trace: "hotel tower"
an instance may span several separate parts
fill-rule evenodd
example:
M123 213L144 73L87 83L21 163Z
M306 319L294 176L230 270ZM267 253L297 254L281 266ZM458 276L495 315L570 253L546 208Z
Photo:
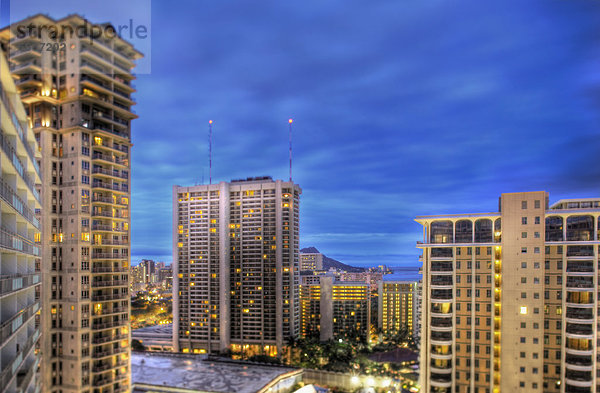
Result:
M421 384L424 392L545 392L590 393L600 391L597 376L600 371L598 337L598 271L600 198L560 200L549 207L547 192L502 193L498 212L426 216L420 216L415 220L423 225L423 240L417 244L423 251L423 272L421 358Z
M189 187L174 186L173 191L173 300L173 338L175 351L197 353L213 353L229 349L246 355L263 354L273 356L279 354L288 339L299 335L300 310L299 299L299 207L300 187L291 182L262 177Z
M36 347L40 337L39 319L40 301L40 251L36 242L39 238L40 224L34 213L41 207L40 197L36 187L41 181L37 160L40 154L33 132L27 123L27 116L18 94L4 54L0 53L0 60L0 188L0 205L2 213L0 217L0 393L29 392L40 392L40 384L37 372L40 361Z
M130 44L118 38L80 36L87 21L75 14L56 21L44 15L37 15L11 25L0 32L0 39L8 51L11 72L42 153L40 165L43 182L41 190L42 213L41 217L42 281L41 342L43 391L51 393L109 393L124 392L130 389L129 275L130 252L130 168L131 122L137 116L132 112L133 74L134 60L142 56Z

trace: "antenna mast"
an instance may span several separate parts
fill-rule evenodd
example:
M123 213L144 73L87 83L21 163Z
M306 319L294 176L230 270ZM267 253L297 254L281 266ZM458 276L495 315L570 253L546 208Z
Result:
M209 184L212 184L212 125L213 121L209 119Z
M292 127L293 119L290 118L288 121L289 123L289 180L291 183L292 179Z

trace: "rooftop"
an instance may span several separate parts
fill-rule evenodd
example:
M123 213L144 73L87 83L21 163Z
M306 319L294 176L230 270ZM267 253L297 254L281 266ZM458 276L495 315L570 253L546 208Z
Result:
M253 393L260 392L273 381L290 373L291 377L302 370L284 367L219 360L209 360L208 358L196 355L143 353L132 353L131 360L132 384L137 385L175 388L206 393ZM143 390L136 390L134 385L134 392Z

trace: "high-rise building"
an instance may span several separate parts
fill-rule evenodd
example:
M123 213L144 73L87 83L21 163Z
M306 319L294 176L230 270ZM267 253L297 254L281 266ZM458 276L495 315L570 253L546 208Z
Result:
M142 56L130 44L112 34L108 24L97 25L104 34L99 37L83 36L92 33L88 22L76 14L57 21L44 15L35 15L0 31L0 39L8 47L11 70L42 153L41 168L44 185L41 190L42 206L41 227L42 265L42 375L45 392L124 392L130 389L129 311L130 307L128 283L130 239L129 230L131 120L137 117L130 108L134 103L131 94L135 91L132 85L134 61Z
M500 197L499 212L427 216L416 217L424 229L423 241L417 245L423 250L423 295L421 350L421 384L425 392L596 392L600 386L596 377L600 367L596 360L598 328L597 309L600 199L568 199L548 206L548 195L544 192L505 193Z
M350 337L361 337L368 339L370 324L370 291L367 283L361 282L337 281L332 274L327 275L311 276L309 275L303 276L300 291L301 337L318 336L322 341Z
M404 330L412 335L415 327L414 323L417 318L416 308L417 294L417 282L399 281L378 281L378 326L384 335L392 335L396 332Z
M310 271L323 270L323 254L319 253L315 253L301 252L300 255L300 271Z
M209 185L173 188L173 282L174 345L175 351L200 353L222 351L227 349L248 354L278 354L288 339L299 335L299 240L298 236L300 187L290 182L261 177Z
M25 111L18 94L3 51L0 55L0 110L1 120L0 139L1 143L0 158L0 202L2 209L0 222L0 392L5 393L39 391L40 385L38 374L39 357L36 348L40 335L39 323L40 297L40 251L38 246L40 225L34 213L41 208L40 195L34 186L41 183L37 160L40 156L33 132L28 125Z
M157 269L155 261L143 259L138 266L140 266L142 271L143 278L143 282L147 284L155 283L158 279L157 274Z

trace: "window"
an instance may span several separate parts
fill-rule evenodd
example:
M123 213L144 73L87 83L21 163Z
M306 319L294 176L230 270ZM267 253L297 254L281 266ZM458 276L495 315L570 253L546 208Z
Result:
M527 209L527 201L522 201L522 209Z
M87 161L82 161L82 169L85 170L89 170L89 164L91 164Z
M540 252L540 248L538 247L534 247L534 253L539 254Z
M538 262L534 262L534 269L539 269L540 267L540 263Z
M83 175L82 176L82 183L85 184L89 184L89 176Z
M521 265L522 268L527 268L527 262L522 262Z
M524 337L520 337L520 343L526 343L526 338Z
M88 156L90 155L89 152L89 148L84 146L82 148L82 155Z
M521 236L523 239L527 238L527 232L522 232Z
M526 284L527 282L527 278L525 277L521 277L521 283Z
M534 238L540 238L540 233L536 231L535 233L534 231Z
M540 224L540 217L538 216L536 216L534 220L535 224Z
M527 224L527 217L522 217L522 224L525 225Z
M540 207L540 200L535 200L534 203L534 207L535 209L539 209Z
M527 252L527 247L522 247L521 249L521 253L526 254Z
M521 373L525 373L525 367L520 367L520 371Z
M520 352L520 358L526 358L526 353L524 352Z

